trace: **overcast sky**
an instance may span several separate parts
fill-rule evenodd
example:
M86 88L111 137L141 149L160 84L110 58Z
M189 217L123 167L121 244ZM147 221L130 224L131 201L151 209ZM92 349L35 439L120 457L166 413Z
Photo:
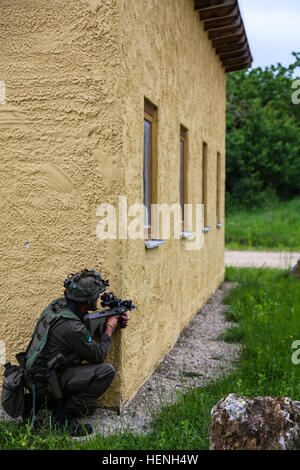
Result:
M242 14L253 58L253 67L259 66L264 67L279 62L286 66L295 61L291 52L300 52L300 0L239 0L240 9Z

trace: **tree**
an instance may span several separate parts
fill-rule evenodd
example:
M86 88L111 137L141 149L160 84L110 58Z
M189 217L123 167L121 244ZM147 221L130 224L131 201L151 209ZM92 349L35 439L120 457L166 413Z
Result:
M280 63L264 69L259 67L248 71L241 71L229 75L227 81L227 168L226 172L227 182L227 203L230 207L236 204L247 206L259 205L263 203L268 194L272 193L281 199L287 199L300 195L300 105L293 104L292 96L295 91L292 86L296 69L300 66L300 53L294 53L295 62L285 69Z

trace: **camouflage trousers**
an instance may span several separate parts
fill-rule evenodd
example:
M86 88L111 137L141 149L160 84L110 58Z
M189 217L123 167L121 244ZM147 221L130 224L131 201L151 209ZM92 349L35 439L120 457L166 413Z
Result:
M83 364L72 367L63 372L59 380L63 395L64 398L68 400L68 406L73 412L74 416L84 415L93 413L97 407L97 400L107 389L110 385L115 375L115 370L111 364L105 363L101 364Z
M70 418L89 415L93 413L97 407L97 400L107 389L110 385L115 375L115 368L110 364L105 363L101 364L82 364L70 367L60 374L58 374L58 380L63 398L59 401L54 399L51 389L41 386L36 388L37 404L37 410L44 408L53 409L64 408Z

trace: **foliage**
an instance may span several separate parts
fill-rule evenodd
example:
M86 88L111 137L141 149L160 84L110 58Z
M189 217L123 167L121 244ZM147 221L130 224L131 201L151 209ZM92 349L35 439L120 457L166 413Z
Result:
M251 206L260 204L267 198L271 198L275 195L282 199L288 199L299 195L300 181L300 105L293 104L292 96L295 91L292 87L297 69L300 65L300 53L292 53L296 61L287 68L279 64L263 69L259 67L248 71L241 71L228 75L227 86L227 138L226 151L227 169L226 180L227 188L226 201L229 208L235 205Z

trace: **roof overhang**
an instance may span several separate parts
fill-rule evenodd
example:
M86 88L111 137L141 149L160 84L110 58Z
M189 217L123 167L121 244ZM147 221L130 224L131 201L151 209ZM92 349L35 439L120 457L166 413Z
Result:
M248 69L251 65L253 61L244 25L239 8L238 0L195 0L195 10L199 11L200 19L204 25L204 29L208 32L208 36L220 59L225 69L226 73L234 71Z

